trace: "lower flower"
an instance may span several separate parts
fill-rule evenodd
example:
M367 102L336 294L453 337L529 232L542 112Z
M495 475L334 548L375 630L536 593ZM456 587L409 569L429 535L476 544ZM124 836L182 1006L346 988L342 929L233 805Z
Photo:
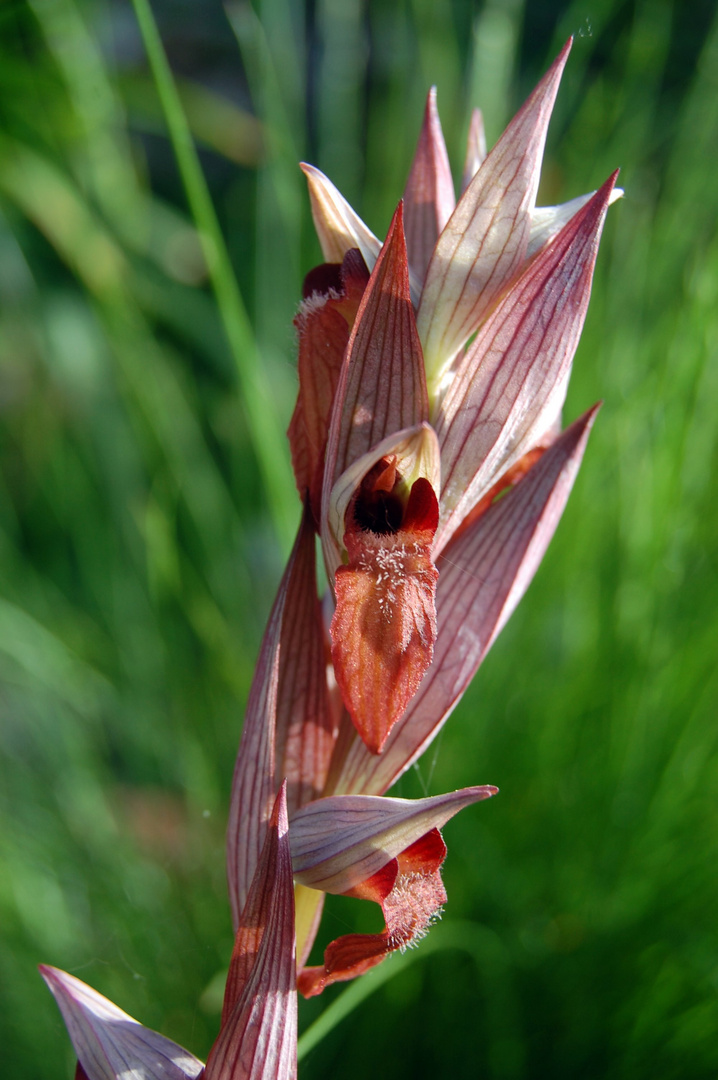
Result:
M307 998L318 994L334 982L352 979L381 962L390 953L418 943L441 912L446 896L440 872L447 851L439 829L462 808L496 794L496 787L481 786L416 801L366 796L338 796L318 800L299 810L290 823L290 843L295 882L328 892L374 901L382 908L386 928L378 934L346 934L332 942L325 951L323 964L304 968L299 972L297 988Z
M385 921L385 930L376 934L349 934L336 939L326 948L322 965L304 968L298 975L297 989L307 998L317 995L334 982L350 980L374 967L392 952L410 947L423 938L431 925L440 915L447 898L440 872L446 853L446 847L438 829L434 829L408 848L389 864L361 886L344 894L374 901L381 905Z

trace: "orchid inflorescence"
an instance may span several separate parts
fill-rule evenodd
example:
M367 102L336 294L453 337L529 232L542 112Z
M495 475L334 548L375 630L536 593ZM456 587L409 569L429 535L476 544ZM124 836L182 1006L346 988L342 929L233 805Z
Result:
M78 1076L98 1080L123 1076L285 1079L296 1076L296 994L315 995L332 983L353 978L421 938L446 901L440 870L447 851L439 829L458 811L497 792L487 784L418 800L387 798L384 794L435 738L526 589L558 524L581 461L597 405L561 432L561 418L572 362L586 314L598 245L608 205L618 196L614 173L598 191L556 207L535 208L546 130L571 41L487 155L479 111L472 116L460 198L457 202L432 89L409 178L384 242L379 242L321 171L305 164L313 215L325 262L308 274L297 319L299 394L289 433L296 482L303 508L299 531L262 641L234 773L227 846L229 889L236 934L219 1034L205 1065L174 1043L142 1026L74 977L50 968L41 969L63 1013L79 1061ZM326 892L372 900L381 906L386 928L380 933L343 935L328 946L320 964L308 965ZM318 596L315 540L319 537L330 591L321 604Z

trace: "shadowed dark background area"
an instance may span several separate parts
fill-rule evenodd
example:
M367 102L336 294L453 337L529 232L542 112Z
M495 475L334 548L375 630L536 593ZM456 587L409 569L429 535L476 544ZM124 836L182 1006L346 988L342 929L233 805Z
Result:
M718 21L713 0L579 0L573 3L512 0L256 0L254 4L166 0L153 6L257 340L267 434L259 436L222 326L130 1L6 0L0 10L0 1011L3 1073L17 1080L69 1078L75 1063L56 1008L35 970L39 961L69 969L145 1023L205 1056L217 1030L223 974L232 947L222 848L231 771L259 641L299 512L283 438L296 390L293 321L304 274L319 261L299 158L321 166L381 237L403 188L429 86L436 83L450 156L459 175L470 108L482 105L491 144L570 34L576 36L550 130L539 202L556 203L595 188L619 165L626 198L610 211L565 413L570 421L599 398L605 400L562 524L533 585L437 743L396 788L405 797L483 782L500 786L500 797L469 809L446 827L448 906L442 923L407 961L302 1059L303 1077L653 1078L698 1080L718 1070L718 723L718 513L715 493L718 429L718 183ZM321 940L379 924L377 909L341 898L329 903ZM341 987L299 1008L304 1029L343 991Z

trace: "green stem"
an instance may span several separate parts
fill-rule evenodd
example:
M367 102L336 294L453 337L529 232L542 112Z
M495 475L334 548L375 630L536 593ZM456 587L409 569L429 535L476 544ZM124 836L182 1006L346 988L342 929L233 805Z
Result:
M236 366L253 445L263 479L274 524L283 546L288 548L295 529L296 497L287 458L280 450L284 442L267 379L261 366L256 342L196 151L187 121L148 0L132 0L164 114L191 213L197 229L221 317Z

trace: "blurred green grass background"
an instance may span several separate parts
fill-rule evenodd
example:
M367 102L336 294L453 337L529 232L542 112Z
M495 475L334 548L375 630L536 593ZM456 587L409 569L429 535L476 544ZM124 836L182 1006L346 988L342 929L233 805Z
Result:
M600 397L605 402L562 525L535 582L439 741L398 787L404 796L491 781L502 795L449 823L445 876L450 904L433 940L302 1060L302 1076L709 1077L718 1071L718 582L716 476L718 425L718 23L713 0L485 0L262 0L234 3L164 0L153 5L253 330L240 321L256 370L223 324L129 0L6 0L0 10L0 1010L3 1070L17 1080L71 1077L72 1056L55 1006L35 973L38 961L64 966L141 1020L205 1055L218 1025L218 985L231 948L222 838L233 760L258 644L297 513L283 439L295 392L293 318L304 273L320 259L297 159L323 167L380 236L404 185L428 86L436 82L449 150L458 173L470 107L482 105L491 143L570 33L577 35L551 126L540 201L560 201L595 188L618 165L627 195L611 210L566 410L570 420ZM330 903L324 938L376 919L359 903ZM338 995L300 1006L303 1027Z

